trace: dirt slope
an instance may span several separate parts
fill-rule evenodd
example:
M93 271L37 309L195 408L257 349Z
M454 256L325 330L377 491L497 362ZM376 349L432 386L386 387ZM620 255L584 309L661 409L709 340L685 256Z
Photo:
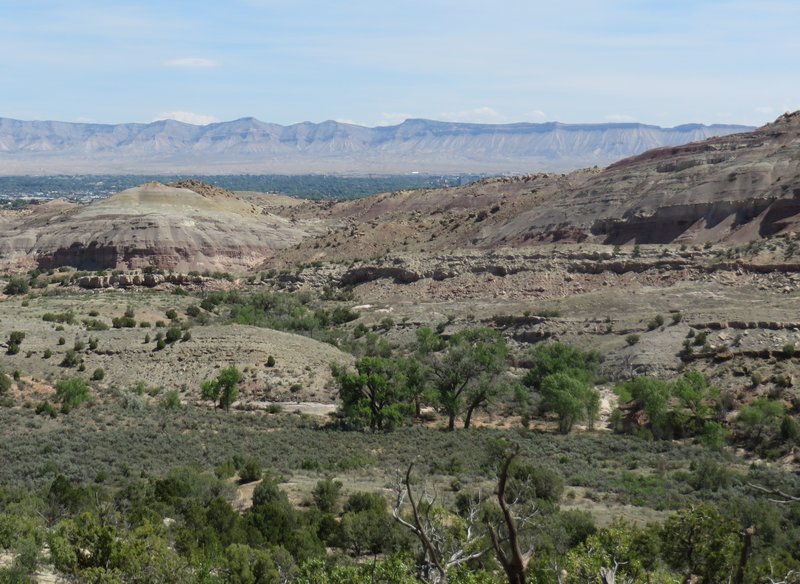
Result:
M665 243L747 242L797 232L800 225L800 112L786 115L754 132L717 138L676 147L654 150L603 169L589 169L566 174L541 174L522 177L490 179L451 189L392 193L332 206L323 217L329 224L329 233L303 242L300 248L275 259L277 263L375 258L391 252L438 252L462 248L494 249L555 242L616 244ZM303 210L295 210L296 217L304 217Z

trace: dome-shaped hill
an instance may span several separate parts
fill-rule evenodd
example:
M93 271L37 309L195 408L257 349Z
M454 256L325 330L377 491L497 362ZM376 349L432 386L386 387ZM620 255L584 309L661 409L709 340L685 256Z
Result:
M33 258L38 266L44 268L68 265L81 269L135 268L149 265L181 271L208 269L230 271L248 269L271 257L276 250L295 244L307 234L287 220L268 213L259 206L215 187L201 188L201 183L192 184L195 190L149 182L88 205L55 205L37 210L36 214L19 214L0 237L0 255L7 263L22 256Z
M83 211L82 216L86 217L100 215L106 213L118 213L124 215L130 215L154 213L162 213L166 215L199 216L214 214L261 215L261 210L253 205L237 197L233 193L219 189L220 193L214 193L210 189L204 194L192 189L153 182L123 191L91 205Z

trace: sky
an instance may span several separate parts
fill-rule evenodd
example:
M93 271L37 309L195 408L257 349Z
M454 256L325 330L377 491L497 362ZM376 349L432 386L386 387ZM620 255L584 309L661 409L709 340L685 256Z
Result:
M112 0L0 0L0 118L108 123L147 122L167 118L198 124L249 117L281 124L334 120L370 126L395 124L409 118L488 123L560 121L566 123L638 122L669 126L687 123L733 123L759 125L800 107L800 3L796 0L419 0Z

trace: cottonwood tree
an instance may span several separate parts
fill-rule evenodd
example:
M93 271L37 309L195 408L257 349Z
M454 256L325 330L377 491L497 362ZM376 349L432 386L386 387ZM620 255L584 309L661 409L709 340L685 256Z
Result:
M216 407L221 407L227 411L238 397L238 385L242 379L242 373L234 366L230 366L220 371L216 379L208 380L201 385L201 393L203 398L213 401Z
M404 419L410 416L412 408L408 393L403 367L398 361L383 357L367 356L358 360L355 365L355 372L346 367L333 363L331 367L333 378L339 386L339 395L342 402L341 409L344 416L350 423L376 431L390 429L402 423Z
M541 406L543 411L552 411L557 413L560 433L568 433L576 422L587 420L592 425L599 410L599 396L592 385L595 371L600 362L600 356L595 352L585 352L561 343L547 343L538 345L528 354L532 364L522 381L525 386L539 393L542 399Z
M568 434L576 422L588 420L592 426L599 411L600 400L598 392L586 382L567 373L561 372L546 376L541 383L540 390L542 397L542 410L555 412L558 417L558 428L560 433Z
M432 384L435 389L437 405L440 411L448 417L448 430L454 430L456 420L466 409L469 414L464 427L468 427L474 410L489 400L500 387L494 385L506 368L506 360L509 352L505 341L498 332L488 328L477 328L463 331L451 337L444 351L430 354Z

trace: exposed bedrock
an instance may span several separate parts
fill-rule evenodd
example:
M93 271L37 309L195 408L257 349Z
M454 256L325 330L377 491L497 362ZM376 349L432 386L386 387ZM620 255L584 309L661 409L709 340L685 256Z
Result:
M591 228L592 235L603 237L604 244L623 244L633 242L639 243L660 244L694 240L697 232L713 232L715 228L731 233L751 225L751 233L745 239L770 236L780 232L790 224L788 220L800 214L800 198L788 199L753 199L737 201L725 201L668 206L659 208L649 214L641 214L636 211L631 211L619 219L608 218L596 220Z

